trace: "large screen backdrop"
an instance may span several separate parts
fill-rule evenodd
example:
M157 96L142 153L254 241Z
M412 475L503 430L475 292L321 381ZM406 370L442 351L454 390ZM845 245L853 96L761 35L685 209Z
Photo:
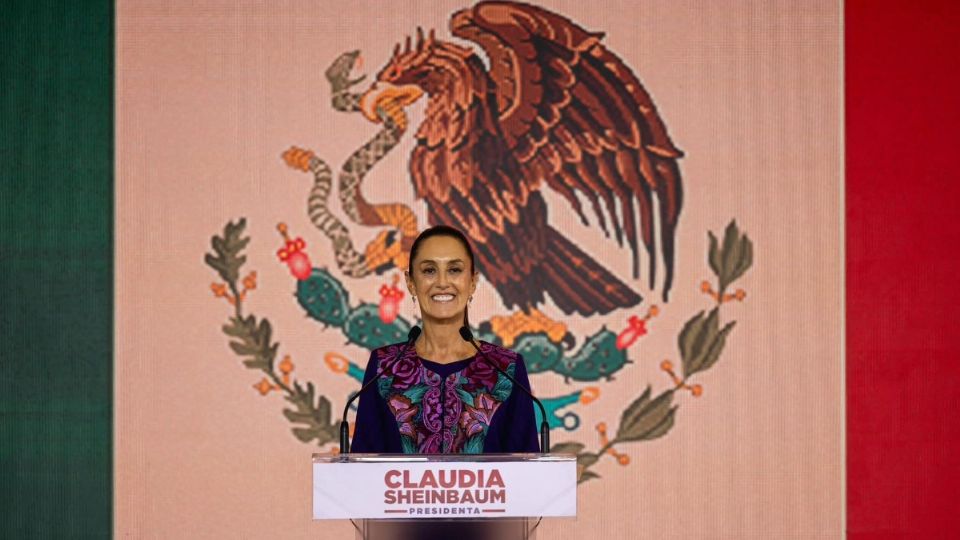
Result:
M543 524L549 538L634 538L638 531L674 538L840 537L843 531L842 226L840 7L837 2L646 2L457 3L299 2L120 2L117 7L116 187L115 533L122 538L345 537L351 525L311 522L310 455L334 449L340 409L356 389L371 348L401 340L419 316L402 280L409 246L419 230L439 222L464 229L476 247L482 279L469 312L479 336L524 353L534 390L546 406L555 450L579 455L579 518Z

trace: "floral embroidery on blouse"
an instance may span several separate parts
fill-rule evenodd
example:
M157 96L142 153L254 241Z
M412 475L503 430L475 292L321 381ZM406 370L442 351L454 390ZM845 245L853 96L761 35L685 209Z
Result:
M488 361L478 355L463 369L443 377L424 366L413 347L408 348L402 357L398 357L399 347L390 346L378 351L384 376L378 381L379 392L387 404L397 423L404 453L482 453L488 429L499 407L511 395L513 383L491 366L492 361L503 371L514 376L517 353L485 343L480 343Z

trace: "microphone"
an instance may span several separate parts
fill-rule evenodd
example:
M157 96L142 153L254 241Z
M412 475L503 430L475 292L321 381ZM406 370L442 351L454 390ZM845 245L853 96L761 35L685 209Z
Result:
M375 377L361 387L359 391L346 402L340 426L340 447L339 449L341 454L346 454L350 452L349 425L347 418L350 405L359 397L364 390L378 381L385 372L381 369ZM397 358L402 357L410 345L414 343L421 333L421 328L418 326L413 326L409 331L407 340L397 355Z
M549 453L549 426L547 422L547 417L545 409L542 403L529 389L522 385L513 377L504 371L494 362L488 358L475 341L471 331L467 326L462 326L459 331L461 337L475 348L481 357L498 372L506 377L531 398L539 407L542 417L542 421L540 425L540 445L542 453Z

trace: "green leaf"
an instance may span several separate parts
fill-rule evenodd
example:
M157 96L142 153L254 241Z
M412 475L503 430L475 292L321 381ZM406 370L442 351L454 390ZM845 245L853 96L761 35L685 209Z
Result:
M241 337L249 333L249 332L242 318L235 317L231 317L229 324L223 325L222 330L225 334L231 337Z
M319 423L325 425L331 425L331 402L324 396L322 395L318 397L316 411L316 417Z
M246 247L250 239L242 236L246 223L245 218L240 218L237 223L229 222L224 226L223 236L211 236L211 244L214 254L206 253L203 260L218 273L224 281L234 286L239 277L240 269L246 261L246 257L240 253Z
M256 355L260 350L254 345L247 342L230 342L229 345L230 347L236 354L244 356L247 355Z
M663 436L674 426L675 412L678 406L674 406L660 423L647 433L643 440L653 440Z
M649 401L652 390L652 386L648 385L645 391L628 406L622 413L618 430L623 430L628 426L633 424Z
M587 468L593 465L599 460L599 456L597 454L589 453L584 453L577 455L577 464L582 467Z
M253 358L249 359L243 361L244 366L251 369L256 369L269 372L270 370L269 362L266 361L258 357Z
M697 353L694 348L697 338L701 332L704 321L705 312L701 311L686 323L678 336L678 344L685 373L688 368L688 364L693 361Z
M700 320L694 325L688 323L681 332L679 339L681 351L683 373L686 378L699 371L706 369L704 365L707 361L708 357L718 338L719 330L719 307L714 307L705 319ZM715 362L716 357L710 363Z
M295 437L302 442L306 443L316 438L320 438L320 433L318 429L303 428L293 427L292 431Z
M276 357L279 347L279 343L275 343L267 349L266 359L268 363L268 371L272 372L273 368L274 361Z
M584 444L577 442L561 442L553 445L550 449L550 453L577 454L583 450Z
M715 364L719 357L725 345L725 341L728 334L732 330L736 323L733 321L724 326L724 327L715 337L708 350L701 361L698 365L696 371L687 374L688 377L694 373L707 370Z
M600 475L588 470L584 470L581 474L578 480L578 484L583 483L592 479L599 479Z
M686 377L696 371L711 343L716 332L718 309L714 308L704 319L703 311L686 323L678 337L678 343L681 354L683 372Z
M270 344L272 332L270 322L266 319L262 319L258 325L255 316L251 315L245 318L232 317L228 323L222 327L224 333L234 339L228 343L230 347L237 355L250 358L244 359L244 365L252 369L258 369L272 373L273 365L279 347L279 343Z
M722 261L721 265L722 271L720 279L720 286L721 290L726 288L725 286L739 256L739 235L735 220L732 220L725 229L721 257Z
M744 234L739 243L741 247L739 251L740 256L736 261L733 269L728 277L728 284L733 282L740 277L752 266L753 258L753 245L751 240Z
M693 346L695 353L695 357L698 361L702 361L702 358L706 353L716 335L718 330L719 308L715 307L709 313L700 328L700 331L696 337Z
M686 324L678 339L681 355L684 378L688 378L694 374L710 368L718 359L725 345L725 339L734 326L735 322L727 323L720 331L719 324L719 308L714 308L705 319L700 320L702 313Z
M271 339L272 333L272 329L271 325L268 320L264 318L260 322L260 324L257 333L257 341L261 344L265 345L269 345Z
M708 259L709 265L714 274L719 278L722 272L722 262L717 237L710 231L708 231L709 243L709 254Z
M649 385L647 390L624 411L623 419L618 429L615 441L621 442L647 440L661 435L662 423L672 415L674 410L671 406L674 390L665 391L654 399L649 401L650 389Z
M283 409L282 414L291 422L308 422L314 419L312 413L303 413L290 409Z
M717 239L709 232L711 240L710 261L711 268L718 274L719 293L722 297L729 285L739 278L751 267L753 259L753 245L749 238L739 230L735 220L732 220L725 229L723 243L717 255L714 250ZM713 267L718 265L719 273Z
M303 442L309 442L315 439L320 446L334 440L337 436L336 431L331 422L331 406L329 401L326 397L321 395L315 400L316 390L311 382L304 386L295 381L292 390L292 395L286 396L286 400L294 405L295 409L283 409L283 414L290 422L303 425L292 428L295 436Z

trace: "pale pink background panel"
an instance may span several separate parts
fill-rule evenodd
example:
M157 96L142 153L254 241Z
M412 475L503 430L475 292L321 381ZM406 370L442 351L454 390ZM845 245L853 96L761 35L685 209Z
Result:
M311 148L336 168L378 129L358 116L332 111L323 70L339 53L356 48L363 51L368 77L380 69L396 42L422 25L447 39L446 20L469 3L244 2L122 2L118 3L117 92L117 182L116 533L119 538L345 538L351 525L310 521L310 455L318 448L296 441L281 411L287 404L277 392L263 397L252 387L262 375L243 367L220 330L232 308L209 292L216 274L202 262L211 238L230 219L248 218L247 270L258 271L258 286L245 303L246 312L270 318L281 354L293 357L297 379L314 381L338 410L355 382L324 367L323 354L337 350L362 366L368 353L306 317L292 297L295 281L274 255L281 242L275 227L281 220L306 241L313 264L326 266L349 288L352 302L376 302L388 276L353 281L337 271L329 242L310 224L305 203L313 179L284 165L279 154L292 145ZM605 326L617 330L653 302L662 310L629 354L634 361L609 382L566 383L554 372L532 376L533 386L543 396L557 396L593 385L601 390L597 402L566 408L582 417L578 431L553 430L553 441L576 440L598 449L597 422L616 428L622 409L649 384L659 393L671 383L657 365L668 357L678 364L676 336L684 322L709 304L698 283L712 277L706 263L707 230L718 232L734 217L755 244L755 265L736 286L747 290L746 302L724 306L723 318L738 321L719 363L694 379L704 387L703 397L678 392L676 425L668 435L655 441L617 446L631 461L623 467L608 455L592 468L603 478L580 485L579 519L545 523L542 535L552 538L838 538L843 531L841 64L841 10L838 2L663 2L544 2L590 30L606 31L605 43L632 67L651 94L684 158L685 205L677 235L677 272L670 304L631 278L627 253L595 228L583 227L559 196L547 192L551 222L641 291L647 299L639 308L591 318L564 317L579 340ZM362 189L371 202L406 202L425 220L425 206L415 200L406 165L412 141L409 131L400 145L370 173ZM478 321L506 312L495 292L482 282L471 315ZM379 231L351 225L354 242L361 248ZM423 115L422 101L409 110L414 125ZM557 318L563 315L549 303L542 311ZM332 211L347 221L333 196Z

